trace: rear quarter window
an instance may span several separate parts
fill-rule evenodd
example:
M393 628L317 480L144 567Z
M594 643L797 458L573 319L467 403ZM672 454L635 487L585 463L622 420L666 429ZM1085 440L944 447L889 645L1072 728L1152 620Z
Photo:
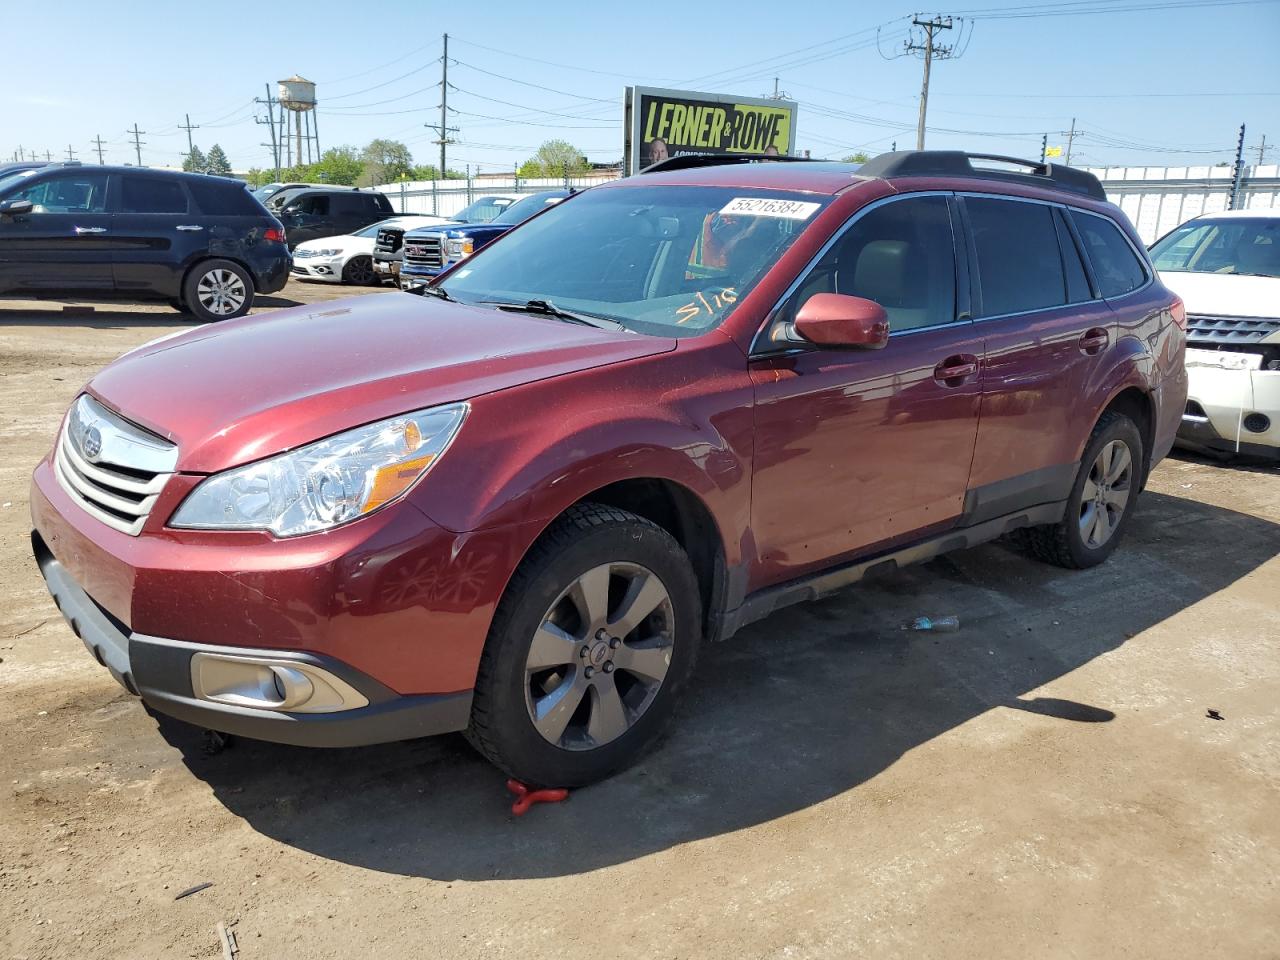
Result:
M233 182L193 180L187 180L187 186L192 195L196 205L203 214L213 216L261 216L266 212L254 197L243 185Z
M1091 264L1101 296L1108 298L1121 296L1142 286L1147 280L1146 268L1117 225L1105 217L1072 210L1071 215Z

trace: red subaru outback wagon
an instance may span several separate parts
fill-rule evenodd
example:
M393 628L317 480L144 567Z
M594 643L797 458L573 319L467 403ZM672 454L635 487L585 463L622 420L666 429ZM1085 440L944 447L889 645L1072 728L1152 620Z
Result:
M865 573L1011 534L1040 559L1077 569L1101 562L1117 547L1151 467L1170 450L1185 402L1183 305L1160 283L1128 221L1083 171L952 152L888 153L864 165L671 158L639 176L585 191L544 212L445 274L424 296L375 295L198 328L139 348L102 370L75 401L32 482L33 550L58 607L97 659L153 709L213 730L299 745L347 746L459 731L507 773L534 784L583 785L632 762L656 737L692 674L697 648L779 608L853 583Z

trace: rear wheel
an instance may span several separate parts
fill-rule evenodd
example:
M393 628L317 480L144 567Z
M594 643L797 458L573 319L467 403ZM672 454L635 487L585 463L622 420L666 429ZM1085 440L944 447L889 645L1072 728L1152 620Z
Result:
M246 314L252 306L254 293L254 284L247 271L234 262L218 259L213 259L197 264L188 274L183 286L183 300L191 312L199 319L205 322L235 318Z
M363 256L357 256L348 261L343 270L342 277L342 282L346 284L361 285L368 285L374 283L376 278L371 257Z
M1063 567L1081 569L1101 563L1115 550L1133 513L1141 486L1144 455L1141 434L1132 420L1120 413L1108 412L1101 417L1087 445L1061 523L1027 528L1018 538L1038 559Z
M669 719L679 693L693 671L700 632L700 597L691 565L683 550L665 530L632 513L597 504L580 504L569 511L550 528L517 570L496 612L479 671L468 738L488 758L512 777L537 786L578 787L598 780L633 762L657 737Z

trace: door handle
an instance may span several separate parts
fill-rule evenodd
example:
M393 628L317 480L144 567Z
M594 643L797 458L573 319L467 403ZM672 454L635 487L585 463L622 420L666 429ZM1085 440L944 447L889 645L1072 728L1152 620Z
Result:
M74 231L77 235L94 234L102 234L106 232L106 228L102 227L87 227L75 226Z
M971 355L954 355L940 362L934 369L934 380L943 386L952 387L959 386L966 380L976 375L979 369L978 359Z
M199 231L203 230L203 227L199 225L189 225L179 225L175 228L180 231Z
M1086 331L1079 341L1080 350L1087 355L1096 355L1109 344L1109 333L1105 329L1095 327Z

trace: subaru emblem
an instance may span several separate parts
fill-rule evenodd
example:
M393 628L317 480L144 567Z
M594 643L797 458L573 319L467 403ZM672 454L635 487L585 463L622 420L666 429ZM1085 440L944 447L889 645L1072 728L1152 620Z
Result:
M84 430L81 445L84 456L90 461L96 461L102 450L102 438L99 429L95 426L90 425Z

